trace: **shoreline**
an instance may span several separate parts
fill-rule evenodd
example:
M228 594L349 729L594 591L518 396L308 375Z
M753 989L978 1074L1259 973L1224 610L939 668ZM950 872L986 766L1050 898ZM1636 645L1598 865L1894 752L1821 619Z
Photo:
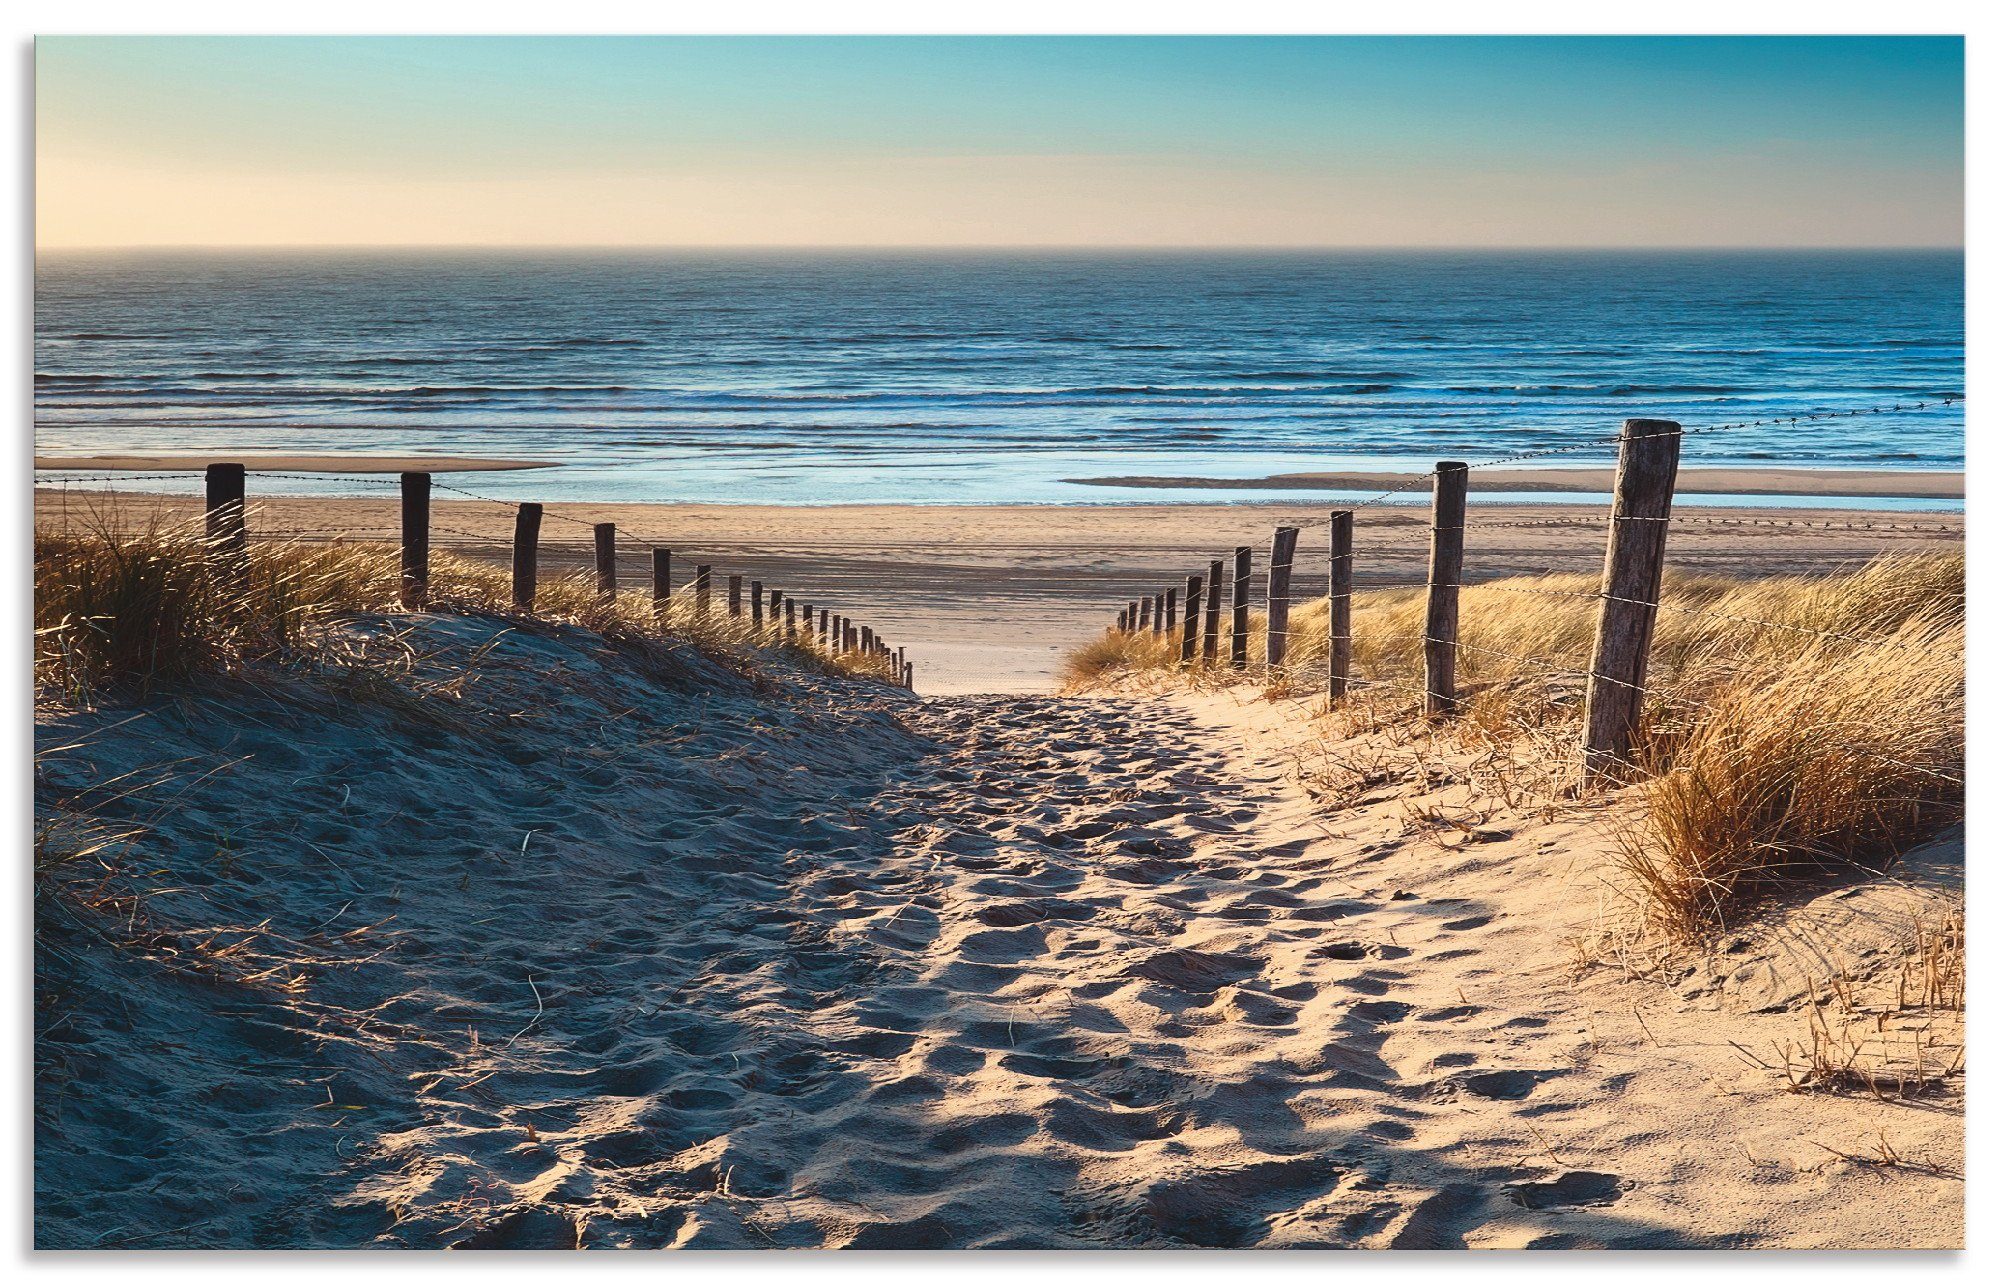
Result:
M35 470L125 472L201 470L213 463L244 463L252 472L264 469L293 472L354 473L399 473L404 471L473 472L512 471L558 467L551 461L455 456L404 455L345 455L318 453L264 454L240 451L227 453L70 455L35 456Z
M1964 471L1726 466L1680 468L1678 490L1684 494L1754 497L1889 498L1964 499ZM1064 478L1075 485L1166 490L1369 490L1396 486L1429 474L1412 472L1346 471L1273 474L1254 478L1225 478L1149 475ZM1615 474L1611 467L1595 466L1572 468L1500 468L1470 473L1469 491L1490 493L1609 494Z
M635 590L648 582L653 547L671 551L675 585L685 584L697 564L711 564L720 583L731 573L870 620L912 651L922 694L1045 692L1055 687L1066 651L1097 636L1124 601L1164 589L1242 545L1256 550L1259 585L1274 525L1322 522L1325 505L1269 500L1259 502L964 506L861 504L802 507L746 504L548 503L540 546L545 575L584 574L592 564L591 523L615 523L622 583ZM1689 514L1669 540L1668 565L1675 569L1747 575L1818 574L1886 552L1930 552L1962 548L1963 512L1902 514L1856 508L1716 507ZM1598 573L1604 554L1602 503L1477 504L1469 524L1467 574L1475 581L1551 570ZM357 541L394 542L401 523L394 493L367 497L252 496L248 522L251 532L341 533ZM1369 509L1356 525L1356 580L1360 588L1422 579L1429 541L1428 513L1406 507ZM87 526L108 512L133 520L199 521L200 496L71 487L36 491L37 530ZM512 503L441 496L433 498L433 547L504 565L510 557L515 512ZM1294 583L1306 597L1323 591L1328 557L1323 531L1309 531L1299 547Z

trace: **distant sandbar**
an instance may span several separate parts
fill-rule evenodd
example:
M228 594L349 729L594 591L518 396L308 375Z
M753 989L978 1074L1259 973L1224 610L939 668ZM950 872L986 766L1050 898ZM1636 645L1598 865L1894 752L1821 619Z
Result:
M254 470L337 473L398 473L406 471L461 472L505 471L554 467L546 461L450 456L413 456L302 454L258 454L237 452L222 454L128 454L80 456L35 456L35 469L110 471L200 470L212 463L242 463Z
M1734 467L1693 467L1680 469L1678 487L1681 492L1728 495L1954 499L1964 498L1964 472ZM1243 478L1155 476L1120 476L1064 479L1075 484L1170 490L1318 490L1341 491L1380 489L1405 483L1417 474L1388 472L1310 472ZM1612 489L1612 468L1499 468L1471 472L1468 487L1477 492L1607 493Z

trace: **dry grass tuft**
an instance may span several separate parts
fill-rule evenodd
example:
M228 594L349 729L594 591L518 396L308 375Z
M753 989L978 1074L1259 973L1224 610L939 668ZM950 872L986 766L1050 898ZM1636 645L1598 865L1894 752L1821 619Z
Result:
M1746 580L1676 571L1667 575L1655 635L1643 742L1646 824L1625 843L1625 864L1646 892L1652 917L1677 935L1695 935L1715 925L1773 879L1803 870L1881 862L1960 813L1963 793L1963 556L1888 556L1841 575ZM1487 763L1486 781L1504 794L1572 795L1580 783L1575 749L1598 610L1595 575L1501 578L1462 592L1458 668L1465 716L1429 731ZM1354 602L1353 695L1331 714L1329 735L1347 736L1420 721L1425 597L1423 589L1358 591ZM1294 607L1286 666L1275 672L1263 666L1263 620L1250 629L1250 670L1180 666L1177 647L1110 633L1073 656L1068 676L1073 689L1133 674L1193 684L1253 682L1276 698L1297 698L1324 691L1329 611L1324 598Z
M399 561L393 546L343 543L253 542L241 561L214 557L198 524L152 522L128 530L103 517L78 532L38 535L35 541L35 674L38 694L80 705L115 687L140 693L258 660L311 660L333 644L334 624L355 614L398 612ZM534 619L585 627L625 643L688 645L740 668L758 656L777 656L821 670L894 680L889 660L827 653L806 631L789 641L770 628L761 635L722 612L697 613L690 594L678 595L664 619L656 618L649 595L626 593L605 601L588 575L549 579L539 586ZM511 576L501 568L444 553L432 554L430 609L512 617Z

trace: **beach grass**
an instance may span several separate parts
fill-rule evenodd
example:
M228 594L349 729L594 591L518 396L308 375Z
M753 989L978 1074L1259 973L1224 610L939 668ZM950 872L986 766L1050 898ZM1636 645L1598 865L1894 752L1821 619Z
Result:
M1623 842L1621 862L1644 892L1649 915L1679 935L1713 929L1786 875L1883 861L1963 812L1964 560L1955 554L1884 557L1842 574L1746 579L1682 572L1668 574L1657 621L1639 756L1644 820ZM1462 593L1457 674L1465 713L1457 728L1546 750L1579 730L1597 614L1596 576L1520 576L1469 587ZM1265 623L1254 616L1248 638L1249 668L1180 663L1177 638L1107 632L1068 657L1067 686L1080 690L1122 678L1197 685L1248 684L1291 696L1326 690L1328 603L1322 597L1293 608L1285 665L1264 667ZM1337 734L1386 718L1421 718L1425 590L1358 591L1353 601L1353 695ZM1566 753L1563 770L1545 774L1573 790L1581 785L1579 756ZM1226 619L1219 654L1230 650Z
M143 693L256 661L309 661L327 648L339 621L359 614L400 612L399 550L382 543L255 541L240 555L218 553L198 524L153 519L131 526L103 516L64 533L38 533L35 540L35 676L38 696L82 704L113 688ZM807 629L788 639L775 624L754 630L747 617L733 620L719 606L700 612L690 590L677 593L663 614L647 594L624 592L606 598L588 574L548 577L539 585L532 620L580 626L621 642L690 647L736 666L778 659L824 671L894 681L891 661L823 649ZM516 617L509 571L448 553L432 552L428 610Z

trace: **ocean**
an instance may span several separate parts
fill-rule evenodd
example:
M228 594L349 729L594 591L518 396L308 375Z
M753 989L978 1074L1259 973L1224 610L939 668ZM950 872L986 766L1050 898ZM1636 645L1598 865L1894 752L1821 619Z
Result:
M1076 485L1077 478L1148 475L1242 478L1311 470L1426 467L1440 457L1476 461L1603 437L1631 416L1677 419L1690 427L1959 393L1964 381L1963 256L1958 251L1074 253L1012 252L77 252L39 254L34 308L37 453L251 451L460 454L550 460L560 469L479 475L480 491L509 498L792 503L1217 501L1303 497L1283 490L1164 490ZM1963 409L1951 407L1834 422L1741 429L1690 439L1683 463L1928 469L1963 466ZM261 493L355 493L352 482L259 479ZM1554 461L1604 463L1608 447Z

